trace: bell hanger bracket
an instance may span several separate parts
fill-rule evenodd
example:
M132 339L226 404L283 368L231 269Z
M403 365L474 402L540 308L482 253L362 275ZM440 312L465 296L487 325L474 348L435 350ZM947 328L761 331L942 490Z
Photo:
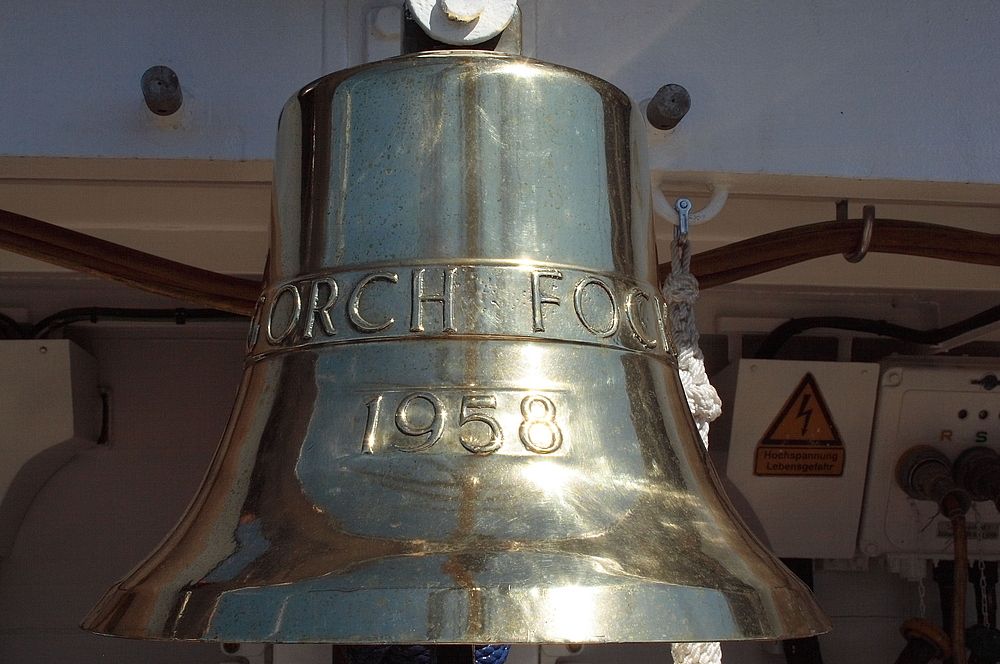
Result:
M728 185L711 181L708 185L712 194L707 205L697 212L692 212L691 200L682 198L675 204L680 205L681 201L686 201L686 228L682 231L685 235L689 227L707 222L716 216L722 209L727 201L730 189ZM656 214L676 226L681 225L681 214L680 209L670 204L662 190L663 183L659 182L651 188L653 209Z
M466 49L483 50L514 54L522 54L521 19L516 0L407 0L404 13L402 48L404 54L424 51Z

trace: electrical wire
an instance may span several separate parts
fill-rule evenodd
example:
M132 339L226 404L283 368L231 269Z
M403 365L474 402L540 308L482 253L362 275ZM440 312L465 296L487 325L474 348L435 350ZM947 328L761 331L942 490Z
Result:
M55 313L32 325L23 325L7 317L0 314L0 327L5 328L6 339L37 339L46 338L55 331L70 324L85 321L96 323L103 321L127 321L172 322L179 325L189 322L222 322L247 320L247 316L211 309L188 309L184 308L164 309L97 307L67 309Z
M965 512L961 511L949 516L952 522L954 561L954 588L951 633L953 664L966 664L967 658L965 639L965 615L968 574L967 526Z
M794 336L810 329L823 328L836 329L873 334L925 345L935 345L984 326L1000 321L1000 304L978 313L970 317L944 327L930 330L919 330L886 322L881 320L836 316L794 318L780 325L767 335L755 354L755 359L773 359L788 340Z
M0 334L3 338L14 339L21 339L26 338L25 330L19 322L7 315L0 313Z
M180 326L190 321L211 322L220 322L247 319L243 315L211 309L187 309L183 308L165 309L87 307L64 310L51 315L35 324L31 330L31 338L45 338L55 330L75 322L88 321L96 323L102 320L131 321L148 321L173 322Z

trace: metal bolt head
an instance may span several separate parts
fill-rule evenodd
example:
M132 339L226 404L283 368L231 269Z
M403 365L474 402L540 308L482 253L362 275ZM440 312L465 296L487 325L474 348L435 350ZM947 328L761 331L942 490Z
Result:
M901 370L895 369L885 373L882 380L883 385L890 387L894 387L899 386L902 382L903 378Z
M691 108L691 96L685 88L677 84L669 84L661 87L655 94L646 109L647 120L655 129L666 130L673 129Z
M155 114L165 116L175 113L181 106L183 102L183 97L178 77L172 69L166 66L154 66L145 71L141 80L142 93L147 107Z
M448 19L458 22L470 22L478 18L486 10L486 0L440 0L441 7Z
M372 21L372 30L375 35L382 39L399 39L402 28L402 11L400 7L396 6L379 7L375 12Z

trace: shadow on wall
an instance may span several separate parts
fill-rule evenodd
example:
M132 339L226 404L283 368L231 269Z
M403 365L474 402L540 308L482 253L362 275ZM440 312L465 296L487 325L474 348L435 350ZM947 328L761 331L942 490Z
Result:
M98 360L100 385L111 389L110 444L85 451L56 473L37 495L22 524L10 556L0 562L0 661L27 664L140 664L209 664L223 660L216 644L162 643L115 639L84 632L77 625L109 587L149 553L176 523L197 489L225 427L242 372L244 326L228 325L221 339L193 338L200 330L185 331L184 335L94 327L77 334L79 343Z

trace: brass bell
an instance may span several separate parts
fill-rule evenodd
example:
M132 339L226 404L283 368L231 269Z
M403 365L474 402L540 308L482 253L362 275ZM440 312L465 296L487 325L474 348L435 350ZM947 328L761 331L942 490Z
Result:
M440 51L408 56L334 73L304 88L284 107L279 124L273 199L274 222L268 274L250 334L245 376L226 435L190 511L158 550L107 594L83 623L86 629L128 637L252 642L419 643L670 642L804 637L830 628L805 587L757 543L722 494L684 400L656 286L643 120L625 94L605 81L576 71L516 56L474 51Z

